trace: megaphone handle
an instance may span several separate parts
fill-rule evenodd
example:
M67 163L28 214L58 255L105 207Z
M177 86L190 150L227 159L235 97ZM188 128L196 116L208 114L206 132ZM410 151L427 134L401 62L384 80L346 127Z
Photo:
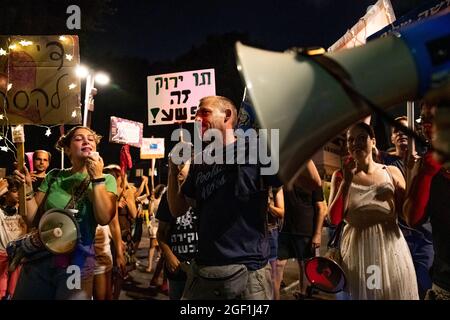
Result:
M151 160L151 185L152 193L153 195L154 185L154 172L155 168L156 160L157 159L153 158Z

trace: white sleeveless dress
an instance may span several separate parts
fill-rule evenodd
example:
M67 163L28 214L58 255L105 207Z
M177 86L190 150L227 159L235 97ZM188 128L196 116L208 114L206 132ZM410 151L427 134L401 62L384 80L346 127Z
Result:
M394 189L392 178L384 166L383 171L386 178L385 182L369 186L365 186L352 183L349 190L349 205L345 219L347 223L342 233L341 244L342 266L347 277L347 291L351 299L358 300L410 300L419 298L414 266L408 246L398 226L394 202Z

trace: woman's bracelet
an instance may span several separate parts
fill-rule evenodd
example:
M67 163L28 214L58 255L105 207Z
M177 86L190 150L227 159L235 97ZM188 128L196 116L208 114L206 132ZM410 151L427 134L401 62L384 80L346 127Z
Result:
M106 181L105 177L101 177L103 178L92 179L91 181L93 185L101 184L105 184L105 179Z
M35 193L33 190L27 193L26 194L26 200L32 200L34 197Z

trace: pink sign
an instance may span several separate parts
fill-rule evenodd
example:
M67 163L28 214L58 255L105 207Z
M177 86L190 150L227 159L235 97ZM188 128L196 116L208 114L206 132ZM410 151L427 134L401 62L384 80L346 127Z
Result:
M177 123L186 123L193 122L200 99L207 96L215 95L215 76L214 69L206 69L200 70L151 76L147 77L148 87L148 125L163 125Z
M127 144L136 147L140 148L142 143L143 129L143 123L133 121L116 117L111 117L110 124L110 131L109 142L121 144Z

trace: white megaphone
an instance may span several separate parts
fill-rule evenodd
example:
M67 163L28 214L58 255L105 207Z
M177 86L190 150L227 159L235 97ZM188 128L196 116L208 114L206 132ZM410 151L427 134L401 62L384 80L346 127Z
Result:
M55 254L61 254L70 252L75 248L78 237L78 224L75 219L71 210L52 209L45 213L40 220L38 229L39 231L40 240L47 250Z
M276 152L272 152L272 161L279 161L279 176L288 184L295 179L301 167L319 148L354 122L368 115L372 111L366 106L356 106L340 84L320 65L308 57L291 52L281 53L262 50L246 46L238 42L236 48L238 69L246 85L260 124L264 128L279 129L279 160ZM431 91L449 95L450 87L450 14L445 14L408 27L392 35L372 41L363 46L324 55L338 63L350 77L354 88L377 105L384 108L423 96Z
M74 250L77 244L79 237L79 229L78 224L73 215L73 210L59 209L51 209L44 213L40 220L38 228L13 241L9 242L6 249L8 256L10 271L14 270L24 257L34 258L43 256L48 253L59 254L63 254L68 253Z

